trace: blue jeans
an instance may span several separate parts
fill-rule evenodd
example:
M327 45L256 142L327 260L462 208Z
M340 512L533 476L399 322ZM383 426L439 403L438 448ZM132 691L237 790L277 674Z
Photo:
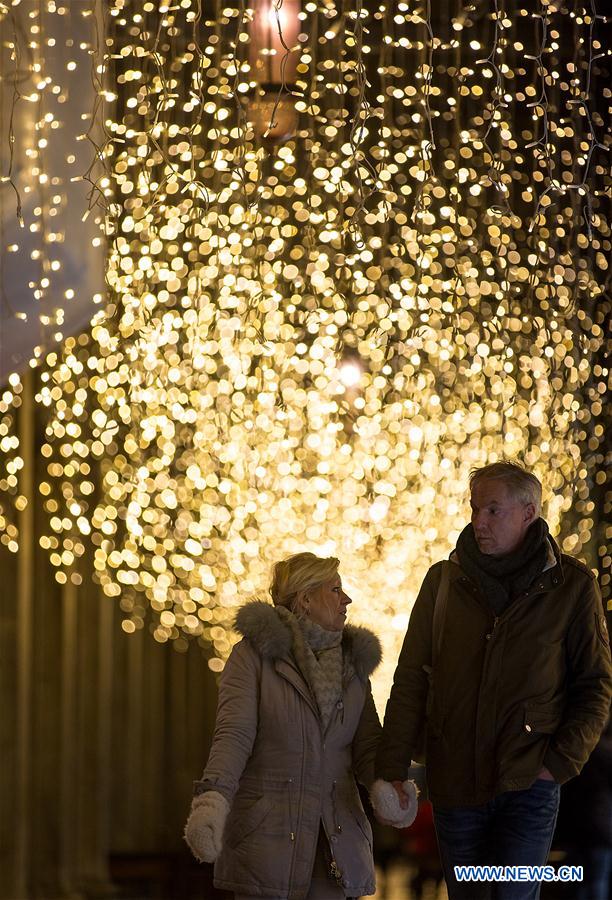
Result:
M537 780L529 789L504 793L483 805L475 807L443 808L434 806L434 818L441 858L450 900L538 900L540 889L540 882L458 882L454 874L454 865L497 865L502 866L545 865L552 841L559 805L560 787L555 781Z
M610 880L612 876L612 848L605 846L594 846L583 848L570 853L567 862L572 865L582 865L584 873L584 879L582 883L575 884L575 900L609 900L610 894ZM575 826L579 829L579 822Z

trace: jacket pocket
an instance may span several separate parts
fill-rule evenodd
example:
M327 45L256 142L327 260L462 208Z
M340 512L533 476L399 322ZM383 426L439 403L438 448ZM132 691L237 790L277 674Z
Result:
M562 720L562 710L558 704L550 705L526 704L524 708L523 723L523 728L526 733L531 734L553 734L558 728Z
M369 846L370 850L372 850L373 842L372 828L365 812L355 809L351 809L351 815L364 838L365 838Z
M235 848L252 833L260 827L274 806L274 800L267 796L261 796L254 800L247 802L241 799L233 805L225 831L224 840L229 847Z

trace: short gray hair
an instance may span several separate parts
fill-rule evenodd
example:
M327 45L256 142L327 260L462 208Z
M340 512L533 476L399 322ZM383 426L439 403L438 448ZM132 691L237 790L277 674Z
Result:
M514 462L503 461L472 469L469 477L470 489L479 482L495 480L501 481L507 486L510 493L521 502L525 504L533 503L538 517L541 513L542 491L542 486L538 478L519 464Z

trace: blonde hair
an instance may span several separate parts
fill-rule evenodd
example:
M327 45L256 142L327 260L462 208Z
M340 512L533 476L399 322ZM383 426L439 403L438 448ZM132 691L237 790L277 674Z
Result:
M541 510L542 486L537 477L528 471L520 464L506 461L502 461L471 470L469 481L471 488L480 481L491 480L498 480L503 482L512 496L525 505L532 503L535 508L536 514L540 516Z
M310 552L301 552L276 563L273 569L273 577L270 591L274 605L286 607L291 609L299 592L315 588L331 580L336 576L340 561L335 557L321 558Z

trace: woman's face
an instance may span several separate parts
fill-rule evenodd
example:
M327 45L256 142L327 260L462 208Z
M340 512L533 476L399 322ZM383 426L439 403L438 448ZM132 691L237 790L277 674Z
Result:
M346 621L348 605L352 602L351 598L343 591L340 576L336 575L333 579L308 592L308 603L305 614L314 622L326 630L335 631L342 630Z

